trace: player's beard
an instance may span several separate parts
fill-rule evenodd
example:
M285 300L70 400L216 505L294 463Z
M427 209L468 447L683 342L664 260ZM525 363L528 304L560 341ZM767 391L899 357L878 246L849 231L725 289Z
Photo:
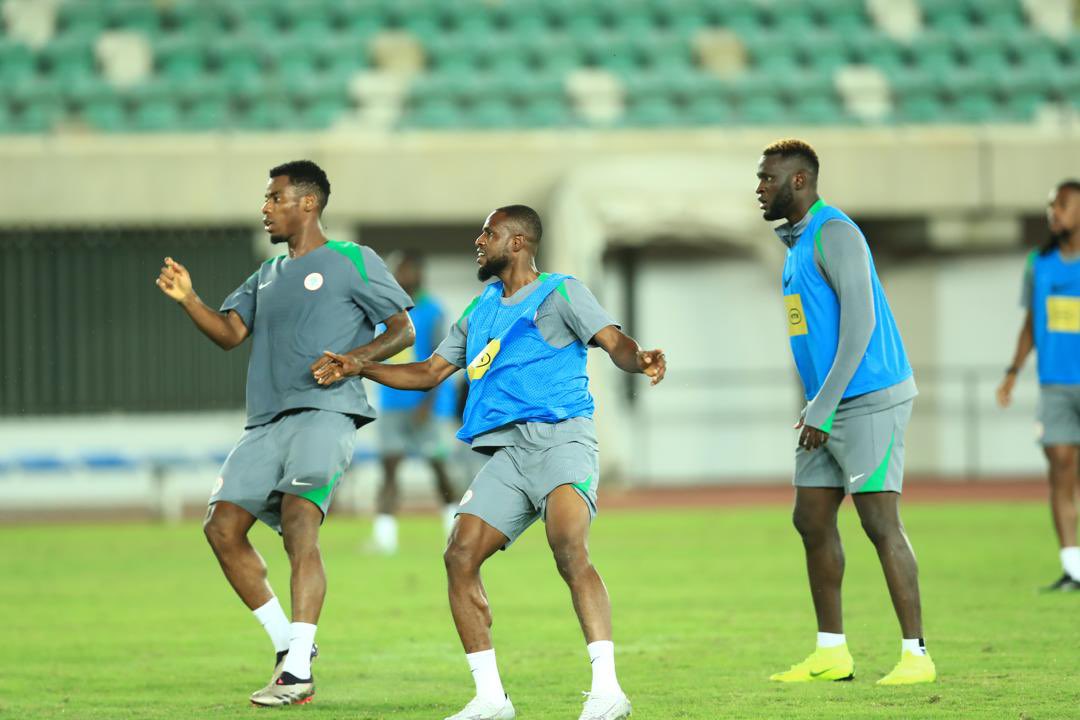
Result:
M287 243L289 238L288 236L280 235L271 235L270 240L271 244L278 244Z
M478 267L477 276L481 282L485 282L491 278L496 276L506 269L509 264L509 256L505 254L499 257L487 257L484 264Z
M794 196L790 185L783 185L767 207L764 213L764 219L770 221L782 219L786 217L794 201Z

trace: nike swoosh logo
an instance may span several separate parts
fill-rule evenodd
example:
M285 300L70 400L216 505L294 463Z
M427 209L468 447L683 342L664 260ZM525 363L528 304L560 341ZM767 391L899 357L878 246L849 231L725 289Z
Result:
M258 289L260 290L265 288L269 286L274 281L268 281L270 282L263 283L258 285Z
M849 481L850 484L855 484L860 478L864 477L865 473L863 473L858 475L852 476L850 476Z
M832 670L834 668L830 667L824 670L817 672L810 671L809 673L811 677L818 677Z
M294 486L311 486L312 484L313 483L305 482L301 482L297 479L293 479L290 483Z

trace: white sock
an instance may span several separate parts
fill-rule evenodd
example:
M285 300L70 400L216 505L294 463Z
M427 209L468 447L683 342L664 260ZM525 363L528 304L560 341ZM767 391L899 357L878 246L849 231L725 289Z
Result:
M927 653L924 640L921 638L906 639L902 639L902 652L909 652L918 656L925 656Z
M590 694L605 696L623 694L617 679L615 669L614 646L613 641L596 641L586 645L592 667L592 681Z
M465 655L474 679L477 697L496 703L502 703L506 696L497 667L494 648Z
M835 633L817 632L817 648L828 648L840 646L846 644L846 635L842 633L837 634Z
M288 650L290 642L290 632L289 621L275 595L268 602L252 611L255 617L262 625L270 637L276 652Z
M445 534L449 536L453 528L458 507L458 503L452 503L444 506L443 513L443 522Z
M288 672L297 678L303 680L311 677L311 656L317 625L299 622L292 622L290 628L290 637L289 650L282 672Z
M373 527L374 541L378 548L386 552L396 552L398 547L398 528L395 516L388 514L378 514L375 518Z
M1080 580L1080 547L1073 546L1060 549L1060 558L1064 572L1072 578L1076 580Z

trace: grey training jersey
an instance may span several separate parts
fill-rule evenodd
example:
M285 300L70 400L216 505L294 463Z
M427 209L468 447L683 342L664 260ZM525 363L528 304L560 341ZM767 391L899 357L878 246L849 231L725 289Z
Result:
M377 324L413 305L411 298L402 290L377 254L367 247L348 242L332 241L298 258L280 256L267 261L221 304L221 312L235 310L249 329L252 341L246 384L247 428L270 422L282 412L306 407L349 414L361 421L376 417L359 378L350 378L326 387L316 384L309 366L327 350L342 353L371 342Z
M568 278L545 299L538 309L535 321L538 330L546 342L557 348L562 348L574 342L580 342L588 346L597 332L610 325L621 327L601 306L586 286L574 278ZM592 418L572 418L559 423L521 423L494 429L475 438L471 446L476 449L511 446L539 450L569 442L580 442L595 448L598 444ZM467 366L466 347L469 318L475 306L475 300L451 327L448 335L434 352L459 368ZM509 297L500 298L505 307L519 304L541 285L543 275Z

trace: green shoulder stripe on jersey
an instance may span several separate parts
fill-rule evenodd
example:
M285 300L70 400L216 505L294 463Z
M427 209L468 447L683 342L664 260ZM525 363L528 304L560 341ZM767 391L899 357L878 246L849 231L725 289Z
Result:
M813 238L815 246L822 259L824 265L826 262L826 257L820 240L820 236L825 223L818 227ZM825 202L820 198L810 207L808 214L811 216L826 206Z
M565 280L555 289L559 294L563 296L565 300L569 303L571 302L568 292L565 285ZM545 281L550 275L550 273L545 272L539 274L538 280L541 282Z
M461 314L456 322L459 326L462 321L469 317L477 305L480 298L479 294L473 299Z
M328 240L327 247L349 259L355 266L365 283L369 282L362 250L360 246L351 242Z
M880 464L863 486L858 492L863 493L883 491L891 456L895 435L894 431L884 457Z
M287 257L287 254L283 254L269 258L261 264L265 265L269 264L277 260Z
M1039 250L1032 250L1027 257L1027 265L1029 268L1033 268L1037 258L1039 254Z
M332 491L334 486L342 473L340 472L333 476L328 484L322 487L314 489L300 495L315 504L321 506L325 501Z
M837 410L834 410L828 417L820 429L827 433L831 433Z

